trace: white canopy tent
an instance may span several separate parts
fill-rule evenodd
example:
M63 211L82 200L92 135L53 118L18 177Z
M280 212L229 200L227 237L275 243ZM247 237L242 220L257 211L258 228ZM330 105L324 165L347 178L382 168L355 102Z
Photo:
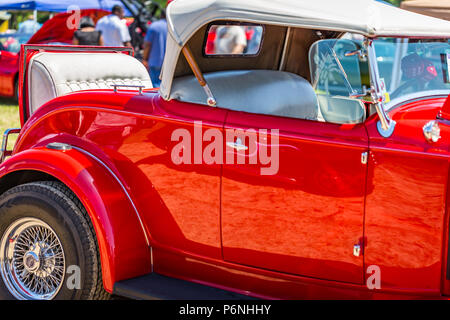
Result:
M450 22L410 12L372 0L294 0L195 0L175 0L168 6L167 15L169 34L162 76L161 94L165 99L169 99L176 64L182 48L195 33L200 28L213 21L223 20L227 21L231 20L276 25L338 31L356 33L369 37L405 37L450 38Z
M195 31L209 22L216 20L237 20L260 23L265 23L339 30L363 34L368 37L385 36L446 37L450 37L450 23L429 17L410 12L372 0L294 0L199 0L195 1L187 0L176 0L169 5L167 13L171 36L181 45L185 43Z

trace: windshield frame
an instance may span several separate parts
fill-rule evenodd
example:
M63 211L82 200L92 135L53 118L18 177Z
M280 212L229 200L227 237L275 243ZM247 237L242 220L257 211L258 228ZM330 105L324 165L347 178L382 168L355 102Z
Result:
M374 39L364 38L363 46L367 54L369 66L369 71L371 87L370 92L371 98L376 110L379 117L379 120L377 124L377 128L380 135L386 138L390 137L393 133L396 125L396 122L390 118L388 114L385 106L386 96L383 92L382 86L383 87L379 72L374 42Z

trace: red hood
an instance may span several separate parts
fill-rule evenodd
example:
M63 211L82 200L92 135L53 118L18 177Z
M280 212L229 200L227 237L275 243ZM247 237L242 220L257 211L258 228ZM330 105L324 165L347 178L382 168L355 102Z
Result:
M74 14L72 13L61 13L56 15L51 19L45 22L41 28L35 33L27 43L30 44L44 44L52 42L57 42L71 44L75 30L74 29L70 30L67 24L68 19ZM104 10L94 9L87 9L85 10L81 10L81 17L89 16L93 19L95 23L102 17L109 14L110 12Z

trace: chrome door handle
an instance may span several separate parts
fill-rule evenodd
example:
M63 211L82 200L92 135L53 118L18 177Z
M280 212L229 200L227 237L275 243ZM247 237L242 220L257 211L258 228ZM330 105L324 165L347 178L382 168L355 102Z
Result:
M237 141L235 142L227 142L226 145L231 148L235 149L239 151L244 150L248 150L248 147L243 144L240 138L239 138L235 140Z

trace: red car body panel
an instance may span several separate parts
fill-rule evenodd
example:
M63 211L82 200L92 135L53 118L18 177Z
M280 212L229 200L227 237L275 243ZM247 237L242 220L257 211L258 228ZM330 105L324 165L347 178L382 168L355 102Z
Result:
M367 194L366 203L365 230L366 246L365 265L378 265L383 270L382 287L403 287L420 288L439 292L442 283L441 270L446 263L444 259L446 244L443 240L448 232L448 219L446 210L449 169L449 147L447 142L450 137L450 127L444 123L440 124L442 139L431 145L423 138L422 127L431 119L435 119L445 101L445 99L425 100L410 103L393 110L390 115L397 123L397 129L389 139L382 139L376 131L376 117L366 122L370 138L370 151L368 184L373 184L373 191Z
M115 96L106 90L102 95L97 92L70 95L74 98L74 105L67 103L67 99L56 99L49 105L43 106L26 124L16 148L17 152L34 147L38 135L40 141L47 139L52 140L56 131L66 143L77 145L98 157L112 169L135 197L136 204L143 220L149 228L149 237L161 245L217 258L221 257L220 238L220 213L219 209L220 183L220 166L209 168L203 172L194 172L192 166L178 168L172 164L169 141L171 132L175 129L183 126L188 130L193 130L194 119L204 107L198 106L179 108L170 103L170 110L164 109L169 105L159 104L150 104L148 98L136 97L134 91L127 94ZM204 121L205 128L216 127L216 123L223 125L226 111L215 109L209 113L209 121ZM182 198L174 187L174 182L166 179L178 181L184 187L193 191ZM64 108L58 108L49 115L43 116L49 109L54 109L58 102L64 102ZM99 103L104 102L103 98L113 98L107 109ZM183 110L184 113L174 114L174 110ZM148 202L162 205L149 207ZM200 203L195 204L196 199L203 199ZM83 104L93 106L82 108ZM67 142L62 136L67 136ZM176 120L177 115L181 120Z
M377 130L378 115L372 115L362 124L342 125L253 114L162 99L156 90L146 90L141 96L134 91L92 90L77 92L53 99L30 116L27 112L26 82L20 110L23 127L11 158L0 166L0 182L11 173L23 170L45 172L66 184L82 200L93 222L100 247L105 289L111 292L115 282L152 272L205 284L261 298L292 299L446 298L450 293L448 265L448 194L450 121L438 118L442 139L432 145L425 141L422 128L429 121L446 114L445 98L437 97L408 102L391 110L390 117L398 123L392 137L382 139ZM200 141L207 129L216 129L225 136L227 129L280 129L279 142L275 145L270 134L263 143L279 149L279 171L273 176L260 176L261 165L174 164L172 150L179 142L172 138L175 131L181 129L192 137L192 147L204 151L207 144ZM378 266L381 271L381 289L368 290L368 266ZM52 142L63 142L74 147L68 151L55 151L45 147ZM21 72L36 50L30 49L24 59ZM355 244L364 248L360 256L352 255ZM367 164L362 163L363 152L369 152ZM235 152L227 148L227 139L222 142L226 152Z
M26 150L18 154L12 159L3 163L0 169L2 173L2 180L10 174L28 170L42 172L52 176L64 183L73 191L83 204L91 219L95 230L100 250L104 286L106 290L112 291L114 282L128 278L132 275L139 276L151 272L151 260L150 251L143 231L138 219L135 215L133 205L124 194L120 186L108 170L101 166L96 159L76 150L61 152L44 148L46 142L42 141L43 147L38 147Z
M227 117L226 128L237 128L248 129L257 125L256 129L279 129L279 169L277 175L260 175L260 165L224 165L222 184L222 238L224 259L241 264L323 279L362 284L363 280L363 257L354 257L351 251L354 245L362 241L363 231L365 185L366 177L366 166L361 163L361 154L368 151L368 139L364 125L342 125L304 120L249 114L241 112L230 111ZM271 134L267 138L267 144L271 144ZM227 152L234 152L229 147Z
M59 43L72 44L73 35L76 29L70 29L68 22L75 23L74 18L70 18L74 13L61 13L56 15L51 19L45 22L42 26L30 39L26 44L38 44ZM0 51L0 96L9 97L13 97L15 93L15 84L19 71L19 53L15 53L6 51ZM96 9L86 9L80 11L80 17L89 16L96 22L102 17L110 13L108 11Z
M446 239L448 220L446 209L448 166L448 146L442 142L430 147L422 137L420 129L429 118L435 117L444 102L442 98L414 102L392 110L391 114L399 128L390 139L381 139L375 129L377 117L373 116L363 125L336 125L232 112L222 109L164 100L154 91L148 91L141 96L130 90L113 94L111 89L70 94L53 100L39 109L25 124L11 159L2 166L1 174L12 171L19 156L36 148L41 152L51 154L43 146L52 141L65 142L86 151L103 162L118 178L130 195L143 222L152 250L153 270L159 273L227 289L263 298L414 298L421 297L440 298L445 293ZM267 179L255 176L256 165L250 169L236 165L174 165L171 159L171 151L176 142L170 140L173 130L183 128L195 136L195 122L202 118L203 129L247 128L252 122L263 128L284 128L280 135L280 170L278 175ZM111 254L102 250L102 261L109 255L110 265L120 266L114 275L105 275L107 291L114 281L133 277L149 268L149 258L135 261L134 267L122 262L123 256ZM112 231L124 247L136 247L136 257L148 250L143 240L137 241L131 232ZM381 290L368 290L365 284L367 265L379 265L383 274ZM53 166L55 178L67 174L65 159ZM365 245L363 256L352 256L352 246L358 243ZM371 155L367 168L361 165L361 152L369 150ZM263 201L252 202L252 211L244 210L258 194ZM112 213L110 217L124 223L123 216ZM252 228L243 228L243 220L252 221ZM444 142L450 131L443 126L442 137ZM133 228L139 233L141 229L134 218ZM314 155L313 150L321 149L320 159ZM102 197L114 196L112 192L105 192ZM285 219L276 218L276 213L285 215ZM285 195L295 195L295 203ZM71 178L82 180L82 174ZM292 242L283 233L296 239ZM343 179L352 183L341 184Z

